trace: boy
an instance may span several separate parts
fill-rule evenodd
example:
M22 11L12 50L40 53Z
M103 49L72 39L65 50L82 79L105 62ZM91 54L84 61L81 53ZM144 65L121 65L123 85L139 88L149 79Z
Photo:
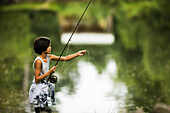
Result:
M48 76L53 74L56 70L56 67L58 66L53 66L49 71L49 65L50 61L57 61L59 58L59 56L57 56L50 54L51 52L51 41L49 38L45 37L39 37L35 39L34 44L34 49L35 53L39 54L36 59L35 59L33 64L34 72L35 77L34 78L32 84L30 88L29 95L29 100L31 105L35 108L35 112L38 113L43 110L44 110L45 107L49 107L47 103L47 98L49 95L49 87L50 85L51 101L54 105L55 103L55 85L51 83L47 82L47 78ZM63 57L60 58L60 61L67 61L72 59L76 57L84 55L86 52L87 51L83 50L76 53Z

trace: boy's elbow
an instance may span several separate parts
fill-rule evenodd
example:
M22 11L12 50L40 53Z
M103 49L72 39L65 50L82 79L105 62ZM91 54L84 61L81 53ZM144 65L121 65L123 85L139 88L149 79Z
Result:
M37 80L34 81L37 83L39 83L39 81Z
M35 82L37 83L41 82L39 80L35 79Z

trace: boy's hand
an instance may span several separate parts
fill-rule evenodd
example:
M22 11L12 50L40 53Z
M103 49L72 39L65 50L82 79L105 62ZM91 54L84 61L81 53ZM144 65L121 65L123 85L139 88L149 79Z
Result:
M84 55L86 52L86 50L82 50L76 53L78 54L76 55L80 56Z
M52 74L56 71L56 67L59 65L55 65L57 66L53 66L50 70L51 75Z

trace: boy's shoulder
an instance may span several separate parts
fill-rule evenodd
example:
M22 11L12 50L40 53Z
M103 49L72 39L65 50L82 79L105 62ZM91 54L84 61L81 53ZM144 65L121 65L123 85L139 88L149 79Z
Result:
M35 62L35 63L39 63L38 64L43 62L39 59L38 58Z
M37 56L34 61L34 63L42 63L42 59L38 56Z

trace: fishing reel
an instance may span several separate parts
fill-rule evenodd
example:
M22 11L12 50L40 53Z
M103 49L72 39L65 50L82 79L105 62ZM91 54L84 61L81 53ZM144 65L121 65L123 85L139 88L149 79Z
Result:
M51 75L49 78L50 82L53 83L57 83L58 79L58 77L54 75Z

